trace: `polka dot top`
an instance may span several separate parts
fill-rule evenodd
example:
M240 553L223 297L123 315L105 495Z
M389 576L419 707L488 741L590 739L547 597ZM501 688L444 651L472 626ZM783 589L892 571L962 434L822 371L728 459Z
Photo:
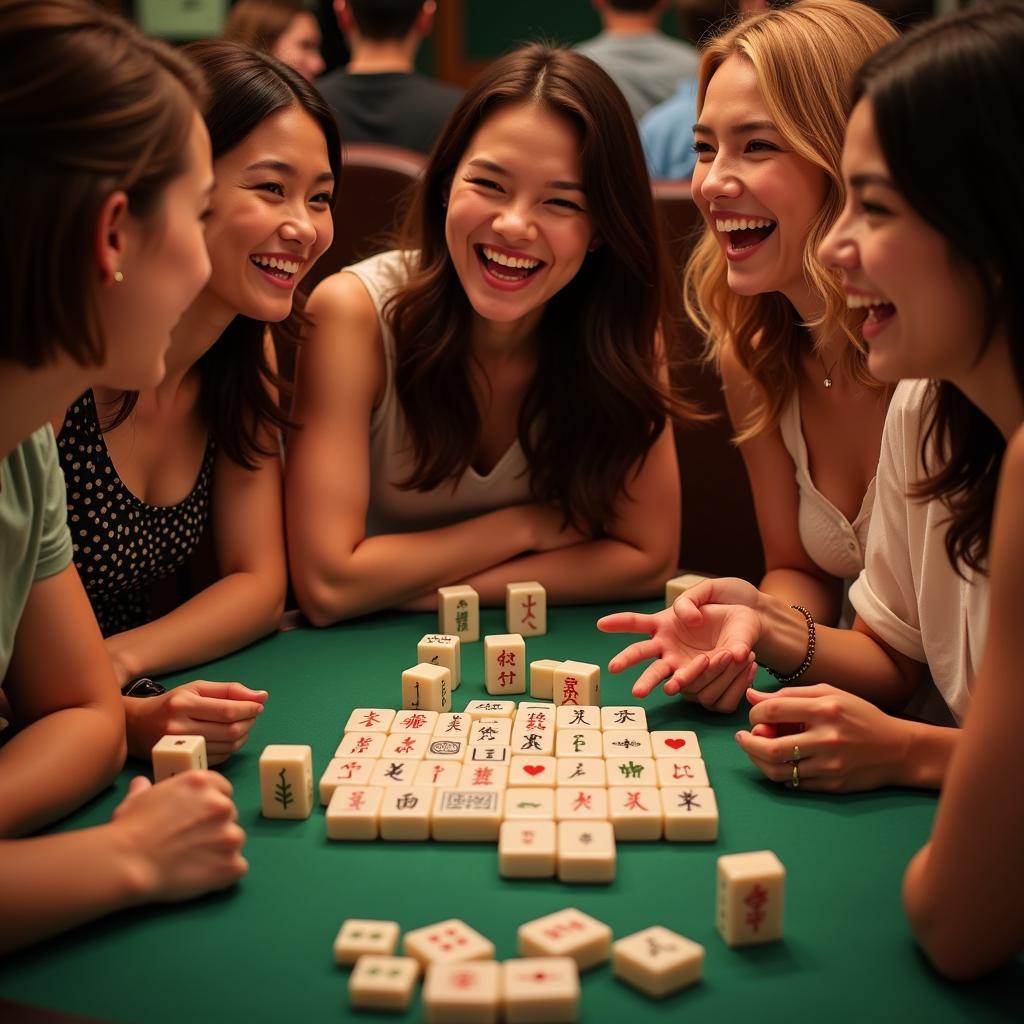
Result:
M117 475L103 438L91 390L79 397L69 410L57 441L66 484L68 521L74 548L74 560L105 637L145 624L152 617L148 597L148 585L177 571L195 547L208 519L214 450L213 439L208 442L200 472L189 496L173 506L150 506L132 494Z

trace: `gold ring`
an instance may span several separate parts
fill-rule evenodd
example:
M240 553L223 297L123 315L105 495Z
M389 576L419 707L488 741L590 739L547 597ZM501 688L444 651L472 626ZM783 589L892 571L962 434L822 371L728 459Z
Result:
M798 745L794 745L793 751L793 755L791 761L795 764L801 760L801 756L800 749Z
M795 789L800 787L800 780L798 764L794 761L792 770L791 787Z

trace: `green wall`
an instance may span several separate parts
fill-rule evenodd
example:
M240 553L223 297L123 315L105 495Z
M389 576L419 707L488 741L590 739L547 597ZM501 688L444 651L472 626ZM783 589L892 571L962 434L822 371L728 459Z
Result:
M541 38L560 43L573 44L600 32L600 20L587 0L514 0L510 3L500 3L493 0L463 0L465 23L464 33L466 56L472 59L487 59L514 48L517 44ZM663 20L663 29L676 34L675 18L667 15Z

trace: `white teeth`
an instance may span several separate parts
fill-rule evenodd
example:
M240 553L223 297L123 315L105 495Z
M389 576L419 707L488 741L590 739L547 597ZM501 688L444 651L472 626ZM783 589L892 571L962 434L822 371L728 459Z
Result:
M879 296L855 294L847 294L847 305L849 309L869 308L881 305L889 305L888 300Z
M746 230L769 227L775 223L772 220L755 218L732 218L728 219L716 219L715 222L716 229L720 232L728 232L740 230Z
M540 265L542 261L525 258L510 257L496 251L486 246L482 246L483 250L485 256L488 260L510 268L519 269L534 269Z
M290 274L294 274L298 272L300 264L297 262L259 255L255 255L251 257L253 261L260 265L275 269L282 270Z

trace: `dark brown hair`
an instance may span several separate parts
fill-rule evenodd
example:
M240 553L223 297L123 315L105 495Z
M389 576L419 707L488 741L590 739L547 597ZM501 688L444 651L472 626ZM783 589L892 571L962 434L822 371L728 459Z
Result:
M235 42L265 52L270 52L298 14L309 13L307 5L300 0L239 0L233 6L226 21L223 36L225 40Z
M94 235L101 206L115 191L124 190L132 216L156 222L166 186L183 171L194 111L205 94L201 77L190 62L163 44L147 39L125 21L78 0L5 0L0 11L0 193L6 197L2 246L6 271L3 324L0 328L0 356L37 368L63 350L83 365L102 363L106 353L92 284L95 276Z
M948 241L951 262L980 284L985 311L978 354L979 360L1000 329L1007 334L1017 388L1024 394L1024 257L1012 226L1024 223L1024 187L1019 172L1024 159L1024 134L1020 118L1024 105L1024 4L1004 2L984 3L916 28L867 62L856 80L854 101L866 96L872 106L878 139L893 181L911 207ZM954 385L943 380L934 385L920 456L927 477L911 492L915 498L940 499L950 511L950 524L944 542L953 567L985 572L997 485L1006 441L993 422ZM934 143L941 138L944 151L961 154L984 153L984 159L935 160Z
M416 462L405 487L428 491L457 478L467 469L481 426L468 375L471 308L454 269L445 239L446 201L453 174L478 128L500 106L532 102L566 120L578 134L587 204L602 245L588 255L574 279L549 300L540 324L538 367L519 413L518 436L530 468L531 489L537 500L558 504L569 521L597 535L606 529L635 464L646 456L670 414L692 412L686 404L673 400L659 382L658 334L673 331L668 305L678 295L659 232L644 160L633 118L618 88L594 62L574 52L534 44L495 61L466 93L437 142L420 182L403 231L403 247L409 255L412 276L385 309L396 338L396 389L410 428Z
M191 44L184 50L206 75L212 97L205 118L211 139L213 162L242 142L261 122L278 111L296 104L309 114L323 131L337 196L341 173L341 148L336 121L317 90L293 70L267 54L222 39ZM275 391L286 399L291 389L270 367L264 345L265 323L238 314L199 361L201 381L200 405L206 425L215 441L235 463L250 469L256 468L258 458L274 454L259 440L262 431L293 428L284 411L287 405L272 398ZM306 323L305 299L296 291L292 312L282 324L269 325L279 352L294 345ZM134 406L138 393L130 392L124 396L114 418L103 426L107 431L125 420Z
M380 41L403 40L412 29L423 8L424 0L348 0L348 5L360 35L367 40Z

